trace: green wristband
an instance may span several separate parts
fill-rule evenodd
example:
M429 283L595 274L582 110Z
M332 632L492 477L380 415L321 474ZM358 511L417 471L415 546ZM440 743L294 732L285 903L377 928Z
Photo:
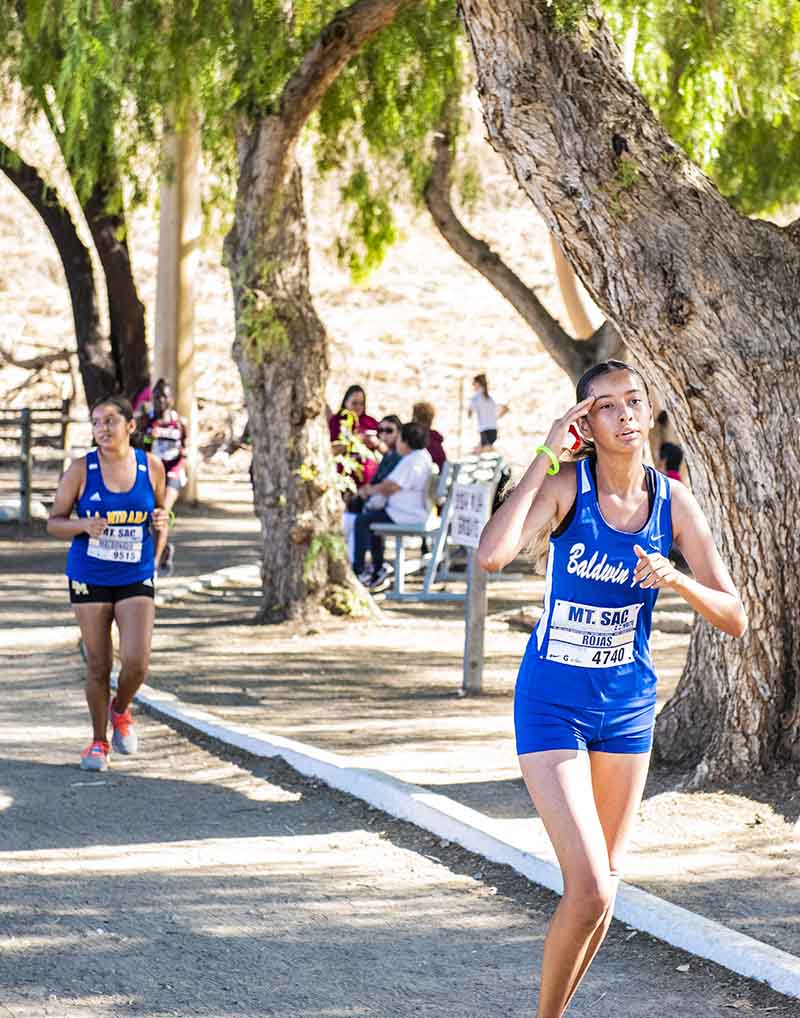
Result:
M546 454L549 458L551 462L551 466L547 470L548 475L554 475L558 473L560 469L560 461L553 451L547 445L540 445L535 450L535 455L542 453Z
M176 522L176 515L173 510L168 510L169 523L168 521L169 528L170 527L174 526Z

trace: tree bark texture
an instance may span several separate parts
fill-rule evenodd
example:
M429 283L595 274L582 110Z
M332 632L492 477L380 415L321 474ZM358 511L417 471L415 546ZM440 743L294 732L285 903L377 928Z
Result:
M149 357L146 339L145 308L138 295L126 235L127 230L124 212L112 211L111 196L120 190L121 185L110 167L107 174L97 181L89 198L81 204L103 269L107 291L111 348L121 389L128 398L133 399L150 381Z
M599 361L624 355L622 344L614 327L606 322L585 339L577 340L570 336L547 310L534 292L485 241L472 235L458 219L451 203L453 146L452 107L446 113L434 142L435 157L424 192L425 201L434 222L444 239L459 256L480 273L502 294L537 336L545 350L575 383L588 368Z
M277 200L270 203L269 222L263 222L263 206L257 199L258 182L242 177L237 223L259 216L263 223L257 245L240 251L229 239L228 256L234 291L236 330L234 353L242 378L253 441L253 471L256 509L262 524L263 620L277 621L308 612L325 599L335 578L342 585L346 562L341 540L341 500L335 487L324 396L328 367L326 334L310 299L307 238L300 169L296 167Z
M262 112L252 123L240 123L237 139L239 175L234 225L225 242L225 256L232 280L236 329L234 355L242 377L252 434L256 510L261 520L263 548L263 620L276 621L313 612L321 604L333 611L351 611L368 607L347 563L341 528L342 501L335 484L335 474L325 410L325 388L328 372L328 347L325 329L314 309L309 284L308 243L301 174L293 153L303 126L346 63L374 33L387 26L408 0L359 0L335 16L306 53L284 89L275 113Z
M663 397L690 460L693 486L744 600L751 624L745 638L735 641L700 621L693 632L687 667L675 694L657 723L657 754L666 761L695 766L693 783L747 775L800 755L800 678L798 616L800 541L800 454L794 425L800 415L800 371L798 367L800 248L792 232L738 215L666 134L625 72L618 48L596 12L574 30L557 29L548 0L460 0L478 71L479 89L490 138L544 218L584 285L618 330L632 356Z
M61 204L56 193L46 185L36 169L23 161L5 145L0 142L0 167L9 179L29 201L47 228L56 247L64 269L71 302L79 367L88 404L117 389L117 378L108 344L101 332L95 285L90 254L78 234L69 212Z

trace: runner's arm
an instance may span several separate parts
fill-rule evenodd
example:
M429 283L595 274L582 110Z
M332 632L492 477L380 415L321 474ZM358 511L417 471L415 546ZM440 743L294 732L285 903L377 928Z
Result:
M551 464L547 456L540 453L531 463L520 482L492 516L482 532L477 554L478 564L487 571L494 572L502 570L540 531L565 514L558 509L562 501L560 497L571 472L573 497L575 488L574 469L565 469L556 476L548 476L547 471Z
M79 497L84 480L85 468L85 460L81 459L72 463L62 477L57 490L47 523L47 533L62 540L70 540L79 534L86 533L93 537L99 537L105 527L105 517L71 518L74 507Z
M548 455L540 452L530 465L517 486L490 519L482 533L477 555L479 565L488 571L498 571L514 559L521 549L531 542L535 535L549 526L556 526L565 515L574 501L576 492L575 467L571 464L562 464L556 475L547 475L552 463ZM591 396L572 407L566 414L553 422L544 445L557 456L568 446L567 438L570 425L584 417L596 399Z
M677 570L669 560L657 554L646 555L640 548L637 552L640 558L634 574L641 586L674 590L696 611L720 630L735 637L741 637L747 629L748 621L740 597L727 568L718 551L705 515L691 492L679 482L671 482L673 538L694 575L689 577Z
M150 481L154 492L156 508L153 513L152 522L152 528L155 533L155 549L154 554L155 562L159 563L168 537L169 515L163 507L166 493L166 475L162 461L151 453L147 453L148 464Z

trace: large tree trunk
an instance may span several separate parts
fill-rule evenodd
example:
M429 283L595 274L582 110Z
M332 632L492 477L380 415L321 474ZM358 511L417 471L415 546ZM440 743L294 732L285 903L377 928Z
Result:
M253 443L255 505L262 524L263 560L263 620L276 621L311 611L322 602L333 608L337 599L347 601L346 560L341 534L341 500L336 490L324 398L328 368L326 332L312 305L309 283L308 251L300 169L296 165L287 184L274 199L264 196L252 158L246 158L240 180L240 196L234 229L225 243L234 292L236 331L234 354L243 382Z
M506 299L536 335L544 348L574 383L592 365L599 361L624 355L624 348L616 329L607 322L581 340L574 339L546 309L532 288L521 279L485 241L471 234L458 218L452 204L453 123L456 114L454 101L450 100L445 106L441 123L434 140L435 156L424 191L424 199L434 222L443 237L454 251L494 286ZM566 274L562 268L559 280Z
M489 137L545 219L585 286L619 331L633 357L661 391L691 462L693 486L743 597L751 621L747 635L736 642L700 621L693 632L687 668L674 697L661 713L657 727L657 752L662 759L695 767L694 782L748 775L800 754L800 670L798 624L800 537L800 449L791 426L800 416L800 382L796 338L800 331L800 250L790 231L739 216L666 135L623 69L620 53L601 18L592 14L576 31L558 30L548 0L460 0L478 69L479 85Z
M263 560L263 620L278 621L315 611L321 605L335 612L369 611L371 604L349 570L341 532L342 502L337 490L325 408L325 387L328 369L326 332L313 307L309 283L308 248L301 175L293 153L301 130L329 87L350 59L369 38L389 24L407 0L359 0L333 18L298 64L273 112L259 115L252 124L240 124L238 136L239 177L234 225L225 241L225 255L233 286L236 329L234 353L243 381L253 443L255 505L262 524Z
M35 168L26 163L4 144L0 142L0 167L9 179L29 201L49 231L62 262L71 299L79 367L88 405L98 399L118 389L117 378L108 344L101 332L90 253L80 239L69 212L60 202L56 193L46 185Z
M95 185L91 194L82 206L104 273L108 299L111 348L122 390L131 400L149 384L150 375L145 323L145 308L138 295L127 240L127 230L124 212L115 210L111 197L120 194L121 184L111 167Z

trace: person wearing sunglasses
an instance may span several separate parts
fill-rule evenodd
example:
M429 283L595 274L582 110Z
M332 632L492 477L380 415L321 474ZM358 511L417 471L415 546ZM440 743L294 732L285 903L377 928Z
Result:
M376 485L389 476L401 459L401 455L397 449L397 445L402 425L401 419L396 415L388 415L381 419L377 429L377 433L383 455L371 484ZM367 485L362 485L359 489L359 494L365 499L364 510L368 510L384 508L386 503L386 496L376 494L368 495L366 491Z

